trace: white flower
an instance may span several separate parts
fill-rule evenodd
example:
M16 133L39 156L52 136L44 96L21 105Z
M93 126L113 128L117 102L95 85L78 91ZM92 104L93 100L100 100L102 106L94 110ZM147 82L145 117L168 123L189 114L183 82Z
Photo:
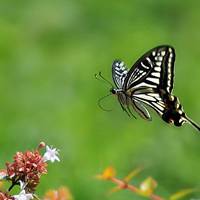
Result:
M21 190L24 190L27 184L28 183L22 182L24 181L19 180Z
M58 154L59 154L57 149L55 148L50 148L47 144L46 149L46 151L43 157L44 162L48 161L55 162L57 159L58 163L60 160L58 156Z
M6 178L7 176L6 172L2 171L0 173L0 180L2 180Z
M25 190L23 190L17 195L15 195L13 196L15 200L29 200L35 198L32 196L34 195L30 193L26 193Z

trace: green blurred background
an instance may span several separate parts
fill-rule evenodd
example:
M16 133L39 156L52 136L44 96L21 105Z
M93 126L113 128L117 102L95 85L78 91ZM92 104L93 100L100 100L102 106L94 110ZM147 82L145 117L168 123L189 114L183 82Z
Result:
M103 101L104 106L114 110L110 112L104 112L97 105L98 99L109 92L109 87L94 78L94 74L100 71L111 81L111 64L116 57L125 61L129 67L146 51L155 46L162 44L170 44L176 48L176 72L174 93L179 96L186 112L196 121L200 122L199 114L200 110L199 97L200 81L199 77L200 71L199 63L200 51L200 4L197 0L186 1L170 0L156 1L150 0L142 1L138 0L130 1L59 0L55 1L23 0L14 1L8 0L0 0L0 89L1 93L0 104L0 159L1 157L0 168L4 168L4 163L11 160L12 155L18 150L34 149L41 140L60 149L61 162L49 166L49 174L43 177L37 193L41 195L49 188L57 188L61 185L68 185L76 200L87 199L101 200L106 199L115 200L144 199L127 191L123 191L109 196L104 195L112 184L95 180L94 176L111 164L117 169L119 178L125 176L134 168L139 165L144 165L147 169L133 183L137 183L150 175L159 182L157 193L166 196L180 189L200 186L200 155L200 136L198 132L188 125L178 128L166 124L152 111L153 121L147 122L139 118L137 120L131 119L122 111L115 97L110 97ZM196 194L197 198L200 194Z

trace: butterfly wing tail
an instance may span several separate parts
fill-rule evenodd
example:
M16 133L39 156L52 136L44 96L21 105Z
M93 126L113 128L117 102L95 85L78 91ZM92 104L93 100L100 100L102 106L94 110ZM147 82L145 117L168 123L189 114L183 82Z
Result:
M200 126L191 119L189 117L185 116L186 121L194 127L199 131L200 131Z

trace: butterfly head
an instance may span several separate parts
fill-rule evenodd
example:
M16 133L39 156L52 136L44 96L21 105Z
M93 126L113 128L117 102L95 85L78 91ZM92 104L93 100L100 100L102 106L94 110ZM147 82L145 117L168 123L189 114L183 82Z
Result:
M113 95L116 95L117 92L115 88L111 88L110 91Z

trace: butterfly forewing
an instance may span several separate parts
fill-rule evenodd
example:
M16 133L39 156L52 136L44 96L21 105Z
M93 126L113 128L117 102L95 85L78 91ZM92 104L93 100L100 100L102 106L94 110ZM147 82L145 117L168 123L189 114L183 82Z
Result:
M165 54L164 58L163 56L163 61L161 67L162 65L161 72L161 77L160 86L159 84L160 88L161 89L165 90L169 93L171 93L173 88L174 69L175 56L175 52L174 48L170 47L168 47L167 46L166 51L160 51L160 54Z
M173 87L174 65L175 57L175 53L174 49L170 46L159 46L149 51L140 58L132 67L128 72L128 73L124 81L123 90L127 90L131 88L145 87L152 88L162 89L170 94Z
M117 60L116 59L113 63L112 68L112 77L114 82L117 87L118 88L122 88L124 84L124 81L127 75L128 71L128 70L123 61Z

